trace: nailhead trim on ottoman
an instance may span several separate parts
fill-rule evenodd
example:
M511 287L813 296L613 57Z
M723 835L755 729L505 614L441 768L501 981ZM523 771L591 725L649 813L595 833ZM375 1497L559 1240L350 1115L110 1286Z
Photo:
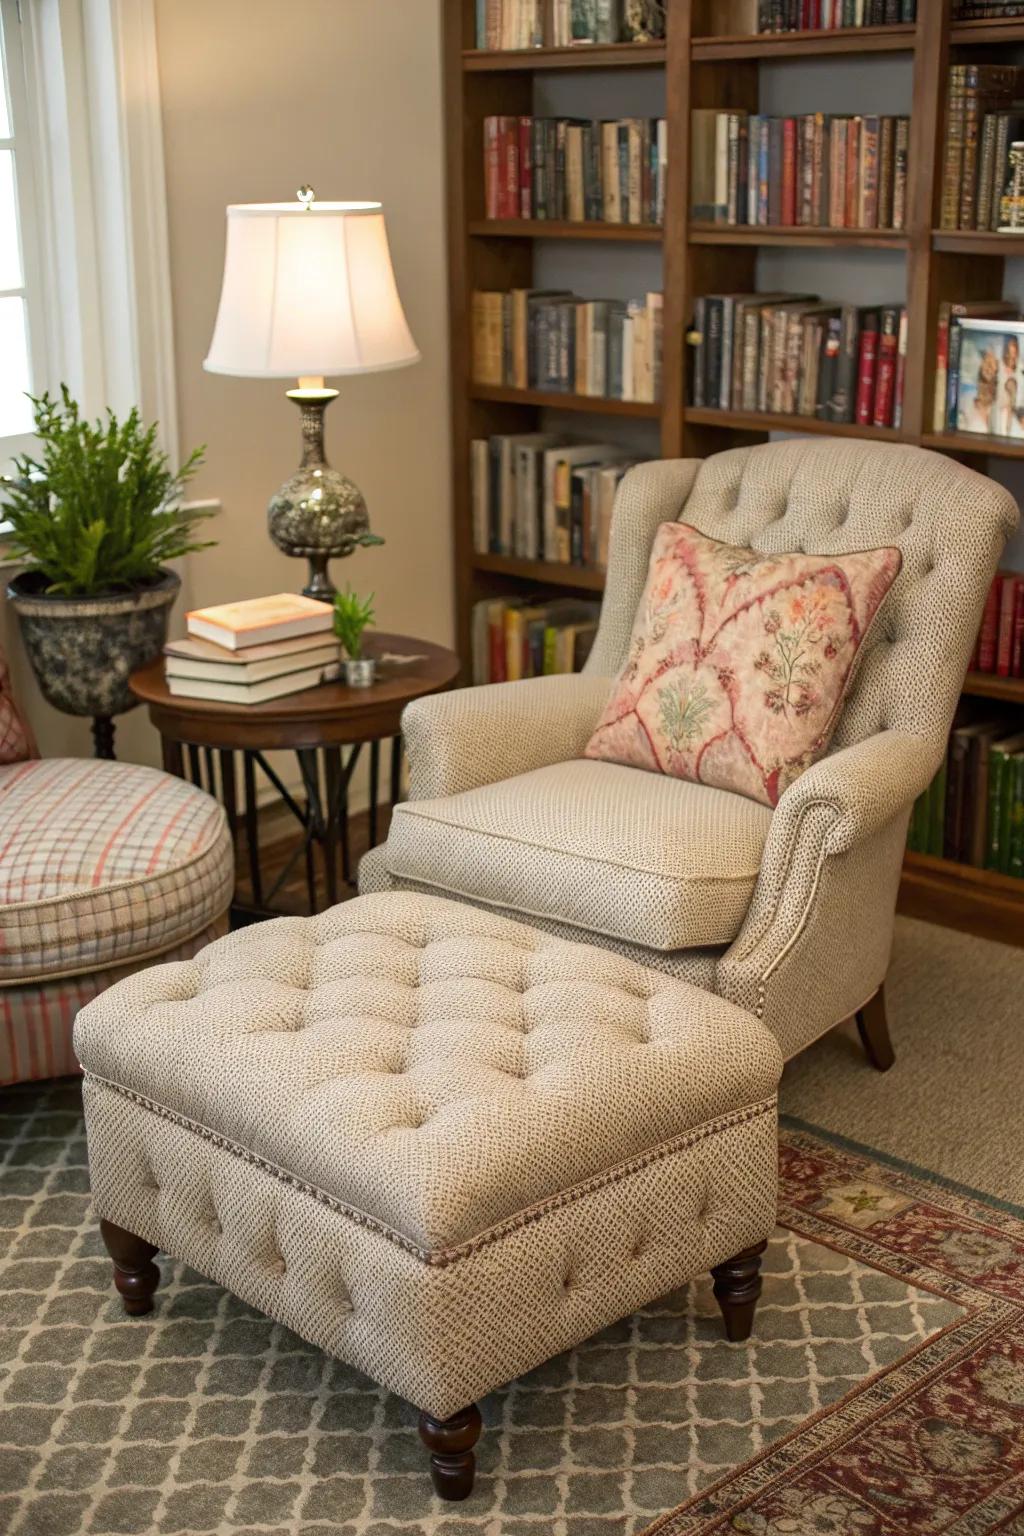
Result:
M118 984L80 1013L74 1042L83 1064L93 1199L117 1264L122 1292L137 1307L150 1246L167 1251L424 1409L438 1488L470 1431L457 1410L698 1274L761 1244L775 1224L776 1092L782 1061L776 1041L757 1020L721 999L601 949L575 944L472 907L413 892L361 897L312 919L280 919L221 939L190 962L157 967ZM757 1260L742 1269L742 1302L752 1310ZM123 1247L126 1233L142 1240L136 1263ZM449 1497L465 1479L450 1467Z

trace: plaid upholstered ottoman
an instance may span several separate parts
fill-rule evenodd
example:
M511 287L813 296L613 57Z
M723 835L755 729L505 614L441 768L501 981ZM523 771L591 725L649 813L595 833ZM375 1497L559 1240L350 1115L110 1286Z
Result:
M312 919L281 919L244 930L209 946L194 960L156 967L119 983L79 1015L75 1044L82 1059L93 1197L127 1311L149 1312L159 1276L152 1255L161 1248L417 1405L438 1493L462 1499L472 1488L479 1397L710 1268L730 1339L748 1337L759 1290L759 1256L775 1219L778 1045L760 1022L720 998L603 950L573 943L475 908L415 892L362 896Z

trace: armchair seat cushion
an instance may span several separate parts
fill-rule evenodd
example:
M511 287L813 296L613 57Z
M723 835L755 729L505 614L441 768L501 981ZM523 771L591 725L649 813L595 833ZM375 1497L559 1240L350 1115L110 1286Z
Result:
M396 808L386 848L390 875L453 895L661 951L726 944L736 937L751 901L772 816L769 807L725 791L606 762L576 759L452 796L404 803Z
M223 809L203 791L157 770L124 763L52 758L0 766L0 987L101 971L164 954L210 928L229 906L233 886L233 850Z

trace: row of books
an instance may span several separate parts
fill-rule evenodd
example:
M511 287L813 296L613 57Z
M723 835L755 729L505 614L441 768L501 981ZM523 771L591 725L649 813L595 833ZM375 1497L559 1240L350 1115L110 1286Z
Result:
M953 15L955 20L1008 19L1024 16L1024 0L954 0Z
M864 308L820 301L813 295L775 294L708 295L696 300L692 346L691 405L715 409L766 412L883 427L898 427L902 424L908 315L904 307Z
M471 445L471 498L475 552L600 568L606 567L613 504L620 481L637 460L625 457L621 448L605 444L578 444L550 432L476 438Z
M555 47L640 41L664 34L663 15L653 7L644 7L645 15L625 0L476 0L475 27L477 49L495 51L550 46Z
M1024 576L1013 572L999 572L995 578L990 589L970 666L971 671L1008 678L1024 678Z
M662 224L664 217L667 168L667 124L665 119L630 118L603 121L569 118L490 116L484 119L484 177L486 218L495 219L598 221L617 224Z
M509 292L475 291L472 296L472 379L478 384L653 403L661 394L663 295L649 292L644 300L584 300L568 292L520 289Z
M293 594L279 594L191 611L186 617L187 638L170 641L165 648L165 673L171 695L249 706L316 687L324 680L325 671L337 666L340 645L333 635L333 610L330 605Z
M474 606L472 620L472 667L474 684L515 681L530 677L580 671L594 642L599 616L599 605L595 600L557 599L533 603L521 598L502 598L480 601Z
M713 109L695 109L692 114L692 214L695 219L731 225L818 227L903 230L906 224L909 135L908 116L832 116L821 112L794 117L774 117Z
M909 849L1024 879L1024 732L1010 732L1005 720L981 720L953 730L946 759L928 790L915 802L908 833Z
M799 30L827 30L912 23L916 20L917 0L757 0L758 31L775 33Z
M933 425L935 431L957 431L1024 439L1024 322L1019 317L1019 308L1010 300L960 302L944 301L940 304L936 342L936 362Z
M1024 138L1024 103L1018 99L1024 91L1024 69L1014 65L954 65L949 69L946 114L946 138L943 165L940 213L940 228L998 230L1010 223L1010 150L1014 142Z

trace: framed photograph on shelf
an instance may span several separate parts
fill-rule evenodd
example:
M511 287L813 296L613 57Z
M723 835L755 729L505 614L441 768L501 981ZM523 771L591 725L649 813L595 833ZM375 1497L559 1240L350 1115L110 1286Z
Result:
M1009 438L1024 439L1024 321L962 318L959 323L961 332L957 390L957 426L960 431Z

